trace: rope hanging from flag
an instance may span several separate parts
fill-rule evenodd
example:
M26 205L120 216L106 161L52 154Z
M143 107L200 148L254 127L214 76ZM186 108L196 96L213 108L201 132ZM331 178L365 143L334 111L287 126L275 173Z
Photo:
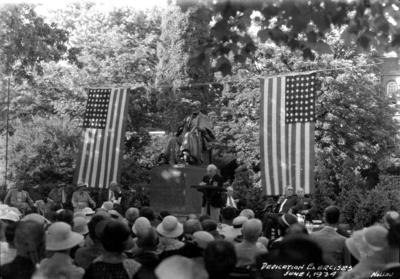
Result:
M299 188L304 188L305 193L314 193L314 144L315 98L315 72L307 73L294 73L269 77L261 79L260 87L261 91L261 160L262 172L263 194L268 195L276 195L284 193L284 189L287 185L291 185L295 190Z
M91 187L107 188L111 181L115 181L120 182L122 159L125 137L126 121L129 99L129 88L97 88L95 89L89 89L87 104L83 124L83 128L75 172L74 183L85 182Z

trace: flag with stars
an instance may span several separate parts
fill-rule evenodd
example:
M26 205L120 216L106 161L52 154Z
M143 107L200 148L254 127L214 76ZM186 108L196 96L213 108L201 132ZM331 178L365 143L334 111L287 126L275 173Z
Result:
M314 137L315 115L315 73L308 73L304 74L297 73L261 78L261 155L263 194L267 195L274 195L283 194L286 186L291 185L294 189L303 188L306 193L314 193Z
M89 91L83 124L83 128L74 179L74 183L85 182L91 187L107 188L112 180L120 183L122 158L125 138L126 118L128 109L129 97L129 89L125 88L102 88L100 89L89 89Z

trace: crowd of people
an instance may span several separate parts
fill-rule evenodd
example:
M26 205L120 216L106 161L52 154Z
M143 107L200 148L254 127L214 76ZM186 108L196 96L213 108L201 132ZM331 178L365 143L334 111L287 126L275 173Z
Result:
M177 217L167 211L155 212L149 207L128 209L124 212L118 207L120 199L115 183L103 194L106 201L99 208L93 209L96 205L84 190L86 185L80 182L73 196L74 210L62 208L64 194L56 192L64 185L59 185L52 194L49 208L42 200L34 202L22 191L12 191L8 199L9 205L0 203L0 272L1 279L46 278L156 278L160 279L221 278L313 278L326 277L346 279L351 278L365 278L376 275L386 278L400 278L399 248L400 236L400 215L393 211L386 214L381 223L352 233L339 224L340 211L335 205L325 208L323 219L324 224L310 229L305 223L318 217L313 200L304 196L304 190L299 188L294 195L293 187L289 186L274 208L265 213L262 219L257 218L251 209L238 210L240 199L233 199L234 189L229 187L226 195L219 203L213 213L216 217L203 213ZM28 200L30 205L20 209L14 206ZM212 168L209 179L214 178Z

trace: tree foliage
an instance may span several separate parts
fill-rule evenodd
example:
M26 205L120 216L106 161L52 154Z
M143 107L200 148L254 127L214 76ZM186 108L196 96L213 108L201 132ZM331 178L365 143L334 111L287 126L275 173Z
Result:
M257 35L262 42L270 40L281 46L286 46L293 50L300 50L305 58L314 58L313 50L321 54L332 54L331 49L326 41L326 36L334 28L344 27L341 36L347 46L356 43L359 50L377 50L379 54L396 50L399 54L400 36L399 25L400 21L398 1L393 0L375 1L354 1L314 0L310 1L302 0L297 1L287 0L254 1L250 0L243 1L207 0L206 2L212 13L216 22L211 30L211 35L209 39L203 46L202 52L192 60L195 64L202 61L203 53L210 50L218 60L223 60L224 66L217 69L225 75L231 73L232 62L226 59L229 54L235 55L235 62L244 63L246 58L251 57L257 48L253 38L246 31L251 25L253 16L259 27ZM177 2L183 11L203 1L181 1Z
M17 83L21 83L25 80L32 84L34 81L33 71L42 76L43 72L42 62L59 61L63 59L67 60L71 63L75 63L78 52L76 48L67 49L67 44L69 39L67 31L59 27L54 23L50 24L46 23L42 17L38 16L34 10L34 6L22 3L17 5L7 4L0 6L0 60L2 67L2 75L12 75Z
M199 46L206 42L209 35L209 22L211 19L211 15L208 9L201 5L191 8L184 13L176 6L170 5L163 13L161 28L162 30L157 50L159 59L156 76L156 84L161 87L157 104L163 116L163 124L162 128L168 131L175 130L177 126L190 112L189 103L196 100L202 103L201 111L206 112L208 111L207 105L211 104L215 98L213 88L207 85L201 86L191 86L191 84L209 82L212 78L210 59L208 53L204 54L205 59L202 63L196 66L188 65L189 59L198 52Z

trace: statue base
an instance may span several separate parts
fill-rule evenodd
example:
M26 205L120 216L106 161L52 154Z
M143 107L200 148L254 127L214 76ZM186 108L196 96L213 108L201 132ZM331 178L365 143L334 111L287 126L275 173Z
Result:
M192 213L200 215L202 202L202 194L196 190L191 188L192 185L198 185L206 174L207 166L181 166L177 165L173 166L169 165L160 165L152 168L151 172L150 195L150 205L153 210L157 212L164 211L168 211L173 214L184 215Z

